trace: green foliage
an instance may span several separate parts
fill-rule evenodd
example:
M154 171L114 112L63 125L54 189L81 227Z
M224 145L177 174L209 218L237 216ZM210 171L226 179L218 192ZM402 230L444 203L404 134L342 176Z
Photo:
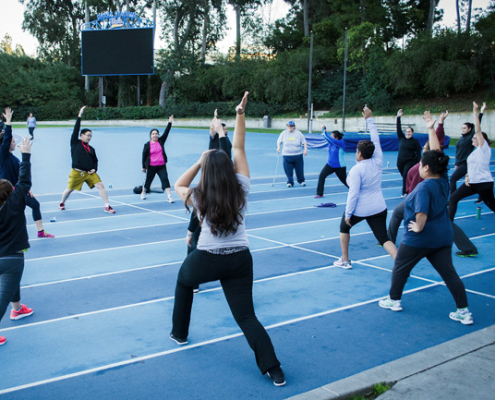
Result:
M83 80L78 71L61 63L50 64L25 56L11 55L0 53L0 85L2 89L0 93L0 103L11 107L16 110L13 116L15 120L25 120L31 109L39 120L48 119L66 119L72 117L83 102Z
M450 30L444 30L434 37L426 35L421 35L411 40L405 51L397 51L386 61L386 73L393 93L398 96L448 96L463 91L472 91L480 81L480 62L479 55L474 51L478 46L479 38L473 35L458 35Z

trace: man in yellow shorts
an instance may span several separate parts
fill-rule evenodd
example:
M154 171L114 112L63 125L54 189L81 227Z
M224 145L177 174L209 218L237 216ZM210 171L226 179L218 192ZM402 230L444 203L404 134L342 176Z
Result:
M92 132L88 129L84 129L80 130L81 119L85 106L80 109L70 141L71 148L72 168L69 178L68 186L63 193L61 202L59 205L59 210L65 210L65 202L71 194L73 190L81 190L83 183L86 183L91 189L96 186L105 204L104 211L112 214L116 211L109 205L108 194L100 178L97 173L98 161L95 150L89 143L92 137Z

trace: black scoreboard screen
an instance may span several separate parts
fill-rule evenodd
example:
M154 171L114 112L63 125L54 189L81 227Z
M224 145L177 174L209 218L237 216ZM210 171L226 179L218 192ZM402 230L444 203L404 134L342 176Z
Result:
M81 71L82 75L95 76L118 75L150 75L154 74L154 47L153 43L154 33L154 28L144 28L122 29L82 30L82 67Z

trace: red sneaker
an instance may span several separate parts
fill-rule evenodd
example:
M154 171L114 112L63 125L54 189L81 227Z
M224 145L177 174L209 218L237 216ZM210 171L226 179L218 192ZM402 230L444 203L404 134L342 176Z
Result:
M107 205L104 209L105 212L110 213L115 213L115 210L109 205L108 207Z
M32 308L28 308L26 305L22 304L20 309L16 311L17 310L12 309L11 312L10 319L13 320L18 320L32 315L33 314L33 310Z
M0 345L4 345L6 342L6 338L2 336L0 336Z
M60 203L59 205L59 209L61 210L65 210L65 204L64 203Z
M52 235L48 233L47 233L43 230L39 231L38 230L38 234L37 237L40 238L54 238L54 235Z

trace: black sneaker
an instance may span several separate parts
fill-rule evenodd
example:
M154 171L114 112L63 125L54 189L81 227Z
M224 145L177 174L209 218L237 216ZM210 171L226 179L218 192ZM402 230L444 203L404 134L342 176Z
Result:
M477 204L481 204L483 201L480 196L479 198L478 196L478 199L473 203Z
M279 367L272 367L274 368L269 368L271 369L267 371L267 375L272 379L275 386L282 386L286 384L286 383L283 370Z
M170 332L170 339L177 343L179 345L184 345L188 344L188 343L187 339L183 339L175 337L172 332L171 334Z
M472 250L468 251L460 251L456 252L456 255L460 257L475 257L479 254L477 250Z

